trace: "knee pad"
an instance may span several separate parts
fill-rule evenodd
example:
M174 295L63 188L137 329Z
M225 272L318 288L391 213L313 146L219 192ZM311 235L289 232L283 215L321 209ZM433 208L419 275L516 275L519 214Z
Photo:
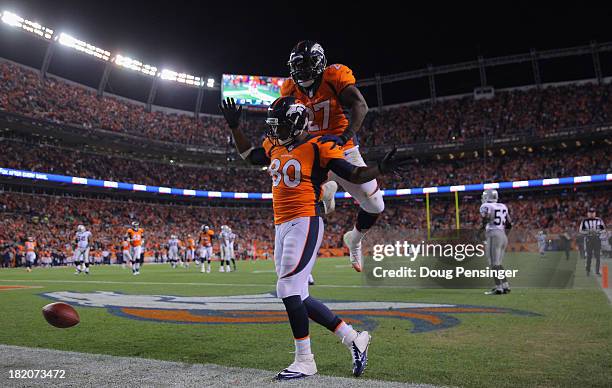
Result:
M369 196L364 200L360 202L360 207L365 211L369 213L378 214L382 213L384 211L385 207L382 191L379 188L375 193Z

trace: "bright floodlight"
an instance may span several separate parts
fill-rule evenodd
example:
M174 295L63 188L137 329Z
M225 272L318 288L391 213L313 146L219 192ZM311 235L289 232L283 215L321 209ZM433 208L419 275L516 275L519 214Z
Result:
M213 78L208 78L206 86L210 88L213 88L215 82Z
M108 61L110 57L110 52L107 51L75 38L65 33L61 33L58 40L60 44L70 47L87 54L96 57L105 61Z
M23 18L11 12L3 11L1 20L6 24L15 27L20 28L31 33L35 34L48 40L52 39L53 30L37 23Z
M203 83L201 77L196 77L192 75L189 75L185 73L179 73L172 70L167 69L163 69L159 75L162 79L191 85L196 86L201 86Z
M115 64L127 68L137 71L150 76L155 76L157 72L157 67L146 64L143 65L142 62L133 59L129 57L118 54L117 55L114 60Z

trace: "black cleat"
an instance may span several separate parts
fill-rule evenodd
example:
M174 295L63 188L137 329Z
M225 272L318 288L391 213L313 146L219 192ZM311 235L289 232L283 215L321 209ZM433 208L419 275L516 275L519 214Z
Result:
M485 292L486 295L500 295L504 294L504 291L500 290L496 288L494 288L490 290Z
M504 288L503 291L504 294L509 294L511 291L511 289L509 288Z

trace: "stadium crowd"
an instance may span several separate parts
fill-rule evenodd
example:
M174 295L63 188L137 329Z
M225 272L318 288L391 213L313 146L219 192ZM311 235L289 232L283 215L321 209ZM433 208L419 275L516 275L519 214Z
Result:
M271 208L267 207L234 208L191 206L179 204L161 204L111 199L84 198L4 192L0 196L0 246L18 251L29 235L35 238L41 252L47 253L49 257L60 252L69 257L77 224L84 224L91 231L96 245L92 257L100 256L103 251L113 252L117 251L130 223L136 219L144 229L145 246L151 257L162 251L171 234L175 234L184 241L189 233L197 238L201 224L207 224L217 232L222 224L228 224L237 235L237 252L241 253L251 249L261 258L271 258L273 253L273 220ZM612 206L612 198L603 191L589 194L571 193L549 197L541 195L537 198L515 196L505 198L502 191L502 200L507 203L513 218L514 225L511 235L511 242L532 242L537 230L546 230L548 234L568 233L576 235L579 221L589 206L597 208L601 217L606 221ZM422 197L411 197L401 201L388 201L381 220L370 234L382 238L390 232L407 233L426 230L425 208ZM342 248L342 234L353 226L356 207L351 201L338 202L336 212L326 217L325 235L322 248ZM433 230L453 229L455 217L454 201L447 197L432 197L431 216ZM479 211L480 201L477 195L467 195L461 198L460 213L462 228L479 228Z
M359 135L364 145L403 144L426 142L445 142L483 136L522 132L542 133L573 126L608 122L612 120L612 101L609 96L612 83L599 85L593 84L571 85L497 92L494 98L476 100L471 97L443 100L434 105L423 103L369 112ZM41 79L38 72L9 62L0 62L0 109L7 111L53 122L133 134L155 139L181 143L217 146L227 144L227 133L223 119L213 116L202 116L197 121L192 114L165 113L158 111L146 112L144 105L113 97L97 97L95 90L51 77ZM247 120L245 128L255 138L262 135L261 123Z
M256 192L268 192L270 184L265 173L258 169L223 167L218 168L172 164L165 162L132 159L120 155L93 153L51 145L24 142L22 139L0 138L0 143L3 151L0 155L0 167L98 179L168 187L203 189L217 191ZM513 153L504 155L497 154L486 158L486 164L482 159L471 154L451 160L424 160L411 166L402 174L383 178L380 183L385 188L396 188L419 187L499 181L508 181L554 177L590 175L612 171L612 159L606 156L610 151L604 148L583 147L575 150L563 150ZM425 174L432 171L437 173Z

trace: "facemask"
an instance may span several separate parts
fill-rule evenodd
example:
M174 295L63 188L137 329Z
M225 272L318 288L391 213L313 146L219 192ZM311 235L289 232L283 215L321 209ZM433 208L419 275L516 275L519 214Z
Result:
M304 87L302 88L307 88L313 85L315 81L313 80L308 80L306 81L298 81L299 86Z

